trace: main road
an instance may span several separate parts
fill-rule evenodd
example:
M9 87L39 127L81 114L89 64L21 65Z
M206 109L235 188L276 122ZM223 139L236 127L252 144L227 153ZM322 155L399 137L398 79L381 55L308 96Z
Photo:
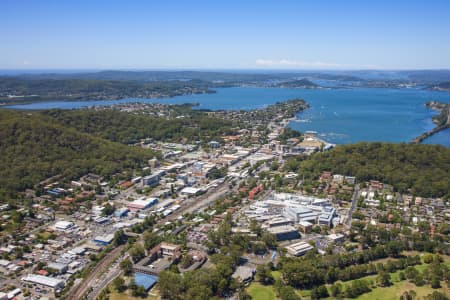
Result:
M119 263L123 259L118 259L126 245L121 245L114 249L109 253L99 262L97 264L87 277L71 289L67 296L67 299L74 300L82 299L85 294L88 299L95 299L101 291L104 288L115 278L120 275L120 271L114 269L108 269L113 262ZM159 220L156 225L161 225L168 221L173 220L186 213L192 213L208 206L217 199L225 195L229 192L238 188L240 182L237 182L231 190L229 186L231 184L226 180L216 188L205 194L195 198L189 199L183 202L179 210L166 217ZM98 280L101 274L107 274L99 283Z
M349 210L345 224L348 226L350 226L352 218L353 213L356 208L358 199L359 190L359 186L357 183L355 186L354 194L353 194L351 206Z

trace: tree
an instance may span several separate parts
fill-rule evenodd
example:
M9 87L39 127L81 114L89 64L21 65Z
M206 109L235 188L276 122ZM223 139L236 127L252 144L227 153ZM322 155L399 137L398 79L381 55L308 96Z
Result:
M127 237L122 229L118 229L114 234L114 244L117 246L121 245L126 243L127 239Z
M137 288L132 290L132 296L135 297L142 297L142 298L146 297L147 293L144 287L140 285L138 286L137 287Z
M301 298L296 294L294 289L290 286L282 286L280 290L279 295L282 300L301 300Z
M260 264L262 265L258 265L256 271L256 276L259 282L260 282L265 285L268 285L273 283L274 282L274 278L272 274L271 273L270 267L266 266L268 265Z
M159 287L162 299L182 299L183 295L184 287L181 276L170 271L164 271L159 274Z
M333 297L337 297L341 295L342 291L342 284L340 283L337 283L333 284L330 288L331 296Z
M377 277L377 281L378 285L382 287L386 287L391 285L390 276L388 272L382 271L382 273L381 271Z
M123 271L126 276L128 276L132 274L133 264L128 258L123 260L119 263L120 267Z
M126 288L125 282L123 278L119 276L120 277L115 278L112 283L115 290L119 292L119 293L123 292Z
M448 296L447 296L441 292L437 291L434 291L434 292L430 294L425 297L426 300L449 300Z
M180 263L183 268L187 268L192 265L193 261L193 257L192 256L187 254L188 255L183 256L183 257Z
M145 256L145 251L142 245L141 244L137 244L129 250L129 253L132 258L133 262L137 262Z

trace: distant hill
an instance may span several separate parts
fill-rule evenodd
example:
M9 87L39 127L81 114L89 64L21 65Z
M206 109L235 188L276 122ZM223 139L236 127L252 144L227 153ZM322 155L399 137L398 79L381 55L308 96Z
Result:
M441 82L450 81L450 70L417 70L413 71L404 71L398 72L405 76L409 79L414 81L425 82L423 83L437 82Z
M32 102L54 100L95 100L131 98L144 98L169 97L186 94L209 93L215 92L208 88L208 84L199 80L193 81L164 81L144 82L113 80L57 78L59 79L34 77L10 77L4 76L0 78L0 101L7 103L15 103L28 101Z
M359 143L339 146L328 152L316 154L301 163L301 171L312 176L317 176L323 171L330 171L341 174L356 176L360 182L372 179L377 180L393 185L399 192L407 192L410 187L413 194L421 196L445 197L450 198L450 149L442 146L434 145L412 144L368 143Z
M153 151L130 147L87 134L78 132L74 129L55 124L55 122L38 113L25 113L6 110L0 110L0 191L15 192L31 187L43 180L54 175L61 175L66 178L76 178L89 172L93 172L104 176L108 176L118 171L128 168L135 168L143 164L149 159L156 155Z
M447 82L442 82L438 84L429 86L431 87L429 88L433 90L445 91L450 92L450 81L445 81Z
M144 138L152 138L156 140L164 140L179 141L186 139L190 141L201 140L219 140L224 135L229 135L235 133L232 122L226 120L215 118L210 118L204 113L193 111L191 117L167 119L163 117L151 117L144 115L136 115L128 113L111 110L106 111L84 110L51 110L41 112L51 118L55 122L67 127L71 127L83 132L98 136L112 141L126 144L135 143Z
M316 84L307 79L299 79L297 80L289 81L280 83L275 85L276 87L289 88L317 88L320 86Z

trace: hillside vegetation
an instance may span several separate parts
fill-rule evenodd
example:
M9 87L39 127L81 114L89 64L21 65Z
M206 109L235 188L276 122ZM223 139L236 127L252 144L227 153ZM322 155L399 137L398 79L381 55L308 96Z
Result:
M56 175L61 175L66 178L74 178L92 172L102 175L107 176L127 168L135 168L155 156L155 152L127 146L87 134L78 132L74 129L55 124L46 117L36 113L31 114L11 111L0 110L0 189L9 193L29 188L47 178Z
M51 110L43 113L58 123L65 126L74 128L80 131L91 134L114 141L124 143L134 143L143 138L152 138L156 140L167 140L178 141L185 139L188 141L219 139L221 136L233 133L231 121L208 117L204 114L198 113L191 117L175 119L170 119L140 115L135 115L124 112L115 111L73 110Z
M339 146L331 151L317 154L299 163L299 171L312 176L318 176L321 172L326 170L342 174L356 176L360 182L372 179L377 180L393 185L395 189L401 192L407 192L410 187L412 193L420 196L441 197L450 198L450 149L437 145L374 143L360 143L348 145Z

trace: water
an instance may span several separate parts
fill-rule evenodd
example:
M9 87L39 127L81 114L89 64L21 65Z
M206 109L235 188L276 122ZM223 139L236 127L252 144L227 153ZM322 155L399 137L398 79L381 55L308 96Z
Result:
M252 88L236 87L234 88L219 88L215 94L189 95L159 99L128 99L105 101L63 101L45 102L11 106L11 108L26 109L49 109L54 108L73 109L96 105L107 105L130 102L161 103L176 104L197 102L201 105L196 108L216 110L223 109L229 110L261 108L279 101L295 98L303 98L312 106L307 110L297 115L298 120L290 123L290 127L303 131L316 131L323 139L336 144L352 143L363 141L408 142L424 132L430 130L435 127L430 118L437 113L427 108L423 104L430 100L435 100L450 103L450 93L438 92L415 89L386 89L376 88L332 89L292 89L270 88ZM426 140L426 143L437 143L450 147L450 132L446 130Z

